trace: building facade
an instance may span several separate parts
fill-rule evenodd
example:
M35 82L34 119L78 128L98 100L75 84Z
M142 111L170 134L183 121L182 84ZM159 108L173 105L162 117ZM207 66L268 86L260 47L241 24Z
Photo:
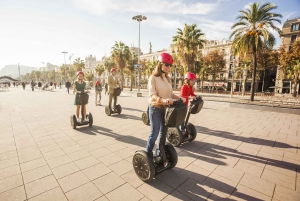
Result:
M300 17L299 17L289 20L288 20L283 24L281 38L281 46L284 47L286 51L289 51L292 47L293 43L296 41L300 41ZM292 93L293 84L291 79L287 79L286 74L279 68L277 68L276 81L276 87L279 88L275 91L278 93ZM300 93L299 86L298 84L298 94Z

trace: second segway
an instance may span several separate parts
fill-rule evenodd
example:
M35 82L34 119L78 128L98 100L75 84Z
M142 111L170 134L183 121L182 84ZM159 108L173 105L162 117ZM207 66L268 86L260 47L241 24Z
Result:
M162 135L160 135L160 142L156 151L154 148L154 154L153 158L148 155L146 151L142 150L137 150L133 157L133 167L136 174L142 181L147 182L151 181L154 177L156 175L168 169L174 168L176 166L178 159L177 153L175 149L172 145L166 143L166 138L167 132L169 127L177 127L183 122L186 115L187 109L186 105L181 101L174 101L173 105L169 106L166 110L165 119L163 128Z
M88 103L89 95L88 96L87 92L83 92L79 94L79 98L81 105L81 113L82 119L81 117L81 122L77 122L77 120L76 115L73 114L70 118L71 124L73 129L76 129L77 126L81 126L86 125L92 126L93 122L93 118L91 113L84 114L83 106L87 104ZM84 121L85 118L89 120L88 121Z
M121 105L118 104L113 108L112 109L108 106L105 107L105 112L107 116L111 116L111 114L116 114L114 113L121 114L122 110L122 109ZM121 93L122 89L120 88L116 88L114 91L114 95L117 96L119 96Z
M195 126L191 123L187 122L189 121L190 114L195 114L199 113L203 106L204 102L201 97L197 97L197 99L196 100L192 100L189 105L188 110L184 123L185 130L184 134L178 127L169 128L167 134L167 139L169 143L176 147L181 145L181 143L188 141L192 141L196 138L197 134L197 132Z

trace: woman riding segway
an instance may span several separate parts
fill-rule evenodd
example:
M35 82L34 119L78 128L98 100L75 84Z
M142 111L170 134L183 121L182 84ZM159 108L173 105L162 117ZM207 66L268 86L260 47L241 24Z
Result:
M150 181L154 175L167 169L175 167L177 162L177 154L172 145L165 145L166 135L167 129L170 125L166 116L166 109L169 105L173 105L174 100L177 103L179 99L185 100L185 98L181 98L173 93L171 81L168 74L173 63L173 59L171 55L167 53L161 53L158 59L158 63L152 75L149 79L148 88L149 86L149 116L151 128L151 132L149 136L146 148L146 151L137 151L133 158L133 164L135 172L140 179L144 181ZM186 114L186 106L182 103L180 110L174 116L173 114L174 120L178 125L183 121ZM153 149L158 135L159 137L158 141L159 147L153 155Z
M88 103L88 99L89 97L87 93L89 93L89 91L87 89L86 84L83 80L84 76L84 72L80 71L78 72L77 73L77 80L74 84L73 89L73 93L76 93L75 98L74 105L76 105L76 117L75 115L71 116L71 123L74 129L75 129L77 125L79 126L88 124L91 126L93 122L92 116L91 113L87 114L86 111L86 104ZM81 114L82 118L80 120L79 116L80 106L81 108Z

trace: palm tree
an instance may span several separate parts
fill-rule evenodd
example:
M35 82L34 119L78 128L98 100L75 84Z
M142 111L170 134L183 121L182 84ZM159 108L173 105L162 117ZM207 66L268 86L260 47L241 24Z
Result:
M173 37L173 41L174 43L173 48L177 50L175 51L178 52L179 59L180 59L182 64L187 68L187 72L188 71L196 72L194 66L197 55L198 49L203 48L205 41L206 40L202 39L204 35L205 34L201 32L201 29L197 29L197 25L195 24L189 25L185 24L184 28L182 31L179 27L177 30L177 35Z
M138 59L137 55L133 52L131 52L131 56L130 60L127 64L126 68L125 68L130 75L130 80L131 78L130 85L130 91L132 91L133 84L133 80L134 70L135 72L134 64L137 64L138 60Z
M81 71L85 68L85 64L83 60L79 59L81 58L79 57L73 62L73 66L76 72L77 71Z
M119 42L116 41L114 46L111 49L111 57L114 62L116 65L119 70L120 68L121 76L121 81L122 88L123 86L123 69L125 68L131 57L131 53L129 47L127 46L122 42L121 41Z
M253 72L251 88L251 93L250 100L254 101L255 82L257 63L257 54L263 50L263 46L272 49L275 44L275 38L273 34L269 31L269 27L274 30L280 34L281 30L272 23L275 22L282 22L277 18L281 18L283 16L280 14L270 12L278 7L273 4L269 3L262 4L260 3L252 3L247 9L239 11L241 15L237 17L239 21L233 25L231 29L234 29L229 38L230 39L234 36L232 47L234 55L251 53L253 58Z
M99 77L105 72L105 69L103 64L98 64L95 69L95 71Z
M112 67L113 68L115 65L113 61L112 61L110 57L106 58L105 58L104 62L104 66L105 70L110 71Z
M38 80L36 81L40 81L41 75L41 71L38 71L38 70L34 72L35 74L35 78Z

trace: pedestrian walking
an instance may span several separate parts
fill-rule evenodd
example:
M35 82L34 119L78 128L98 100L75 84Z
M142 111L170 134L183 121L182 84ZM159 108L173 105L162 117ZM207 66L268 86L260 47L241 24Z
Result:
M38 88L40 89L42 85L42 83L40 82L38 82Z
M99 80L98 82L97 80L95 87L95 105L98 106L98 105L101 106L101 101L100 103L101 99L102 85ZM99 99L98 97L99 95Z
M25 89L25 82L22 82L22 85L24 91Z
M61 88L61 81L59 84L60 90Z
M50 84L51 88L53 86L53 82L51 80Z
M32 89L33 92L34 90L34 86L35 84L33 80L32 80L30 84Z
M105 96L108 90L108 85L109 84L105 83Z
M55 81L54 84L55 90L56 88L57 83Z
M67 89L68 95L69 93L69 89L71 86L71 84L68 80L65 85Z

